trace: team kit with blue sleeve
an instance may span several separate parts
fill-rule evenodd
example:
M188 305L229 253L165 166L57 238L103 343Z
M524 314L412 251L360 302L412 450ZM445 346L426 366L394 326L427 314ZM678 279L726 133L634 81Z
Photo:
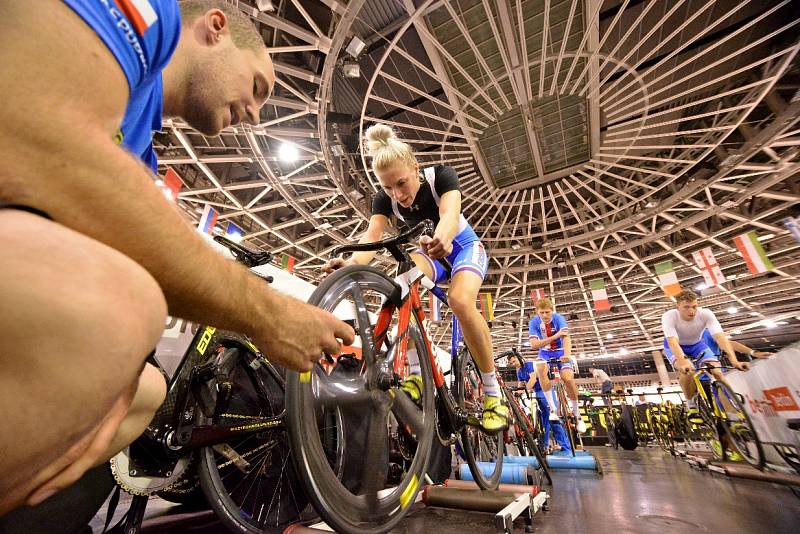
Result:
M529 322L529 337L534 337L540 340L546 339L556 333L563 329L568 329L568 324L565 318L559 313L553 313L550 321L545 324L538 315L533 317ZM545 347L540 348L538 352L539 359L551 362L556 359L559 371L563 368L574 369L573 361L565 362L561 362L560 358L564 356L563 338L558 338Z
M162 71L169 61L177 45L181 29L181 22L178 4L175 0L65 0L63 1L91 27L113 55L126 76L130 92L125 114L115 137L116 141L144 163L155 173L157 169L157 160L152 141L152 132L161 129L163 109L163 92Z

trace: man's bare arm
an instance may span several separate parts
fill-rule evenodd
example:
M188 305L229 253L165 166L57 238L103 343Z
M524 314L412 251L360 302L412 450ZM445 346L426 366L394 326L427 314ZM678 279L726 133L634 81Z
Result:
M280 362L297 368L301 357L309 358L308 347L302 346L300 313L309 314L304 304L282 296L234 262L228 261L206 245L153 184L149 172L135 158L111 142L127 104L128 88L123 72L104 44L76 14L59 0L43 0L35 10L23 2L3 2L0 8L0 90L4 96L0 119L0 200L29 205L46 211L59 223L115 248L138 262L157 280L167 298L170 314L253 335ZM329 333L346 331L332 318L313 311L320 328ZM283 327L277 327L279 316Z

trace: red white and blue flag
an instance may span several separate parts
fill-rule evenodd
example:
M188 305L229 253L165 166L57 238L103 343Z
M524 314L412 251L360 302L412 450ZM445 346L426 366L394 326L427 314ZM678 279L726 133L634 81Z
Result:
M146 30L155 23L158 19L156 12L148 0L114 0L114 2L124 14L139 36L143 36Z
M244 230L232 222L228 222L226 228L225 236L235 241L241 241L244 236Z
M218 215L218 213L211 205L207 204L205 207L198 224L198 230L203 233L212 234Z

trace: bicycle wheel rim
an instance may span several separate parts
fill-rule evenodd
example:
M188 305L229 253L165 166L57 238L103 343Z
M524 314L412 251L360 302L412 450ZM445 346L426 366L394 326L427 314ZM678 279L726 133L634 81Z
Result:
M200 484L211 506L226 526L240 532L261 533L277 533L296 520L309 502L293 466L285 427L243 436L224 444L250 465L247 469L238 467L228 455L222 454L220 446L204 447L198 451ZM284 408L284 388L258 355L241 348L235 362L225 371L233 384L231 399L226 411L218 417L208 418L200 412L198 419L200 424L247 424L281 415Z
M434 430L434 394L432 370L420 326L412 314L408 332L418 351L423 382L421 407L424 425L418 434L413 457L402 481L396 486L364 495L356 488L349 488L343 482L341 472L336 472L321 441L317 417L320 410L319 395L327 375L322 365L318 363L310 373L289 373L287 383L287 419L289 423L291 441L299 474L308 488L309 496L316 510L331 527L340 532L382 533L388 531L405 515L422 485L422 479L427 466ZM308 301L330 312L340 305L355 307L347 298L360 300L366 305L370 295L386 302L395 292L395 284L384 273L370 267L352 266L338 271L323 281ZM364 348L372 345L372 319L355 309L355 331L362 344L361 376L364 380L379 360ZM398 425L389 411L383 420L370 419L370 436L387 431L390 425ZM361 466L362 481L366 475L370 456L388 443L372 447L368 440ZM346 454L348 440L355 439L345 430L339 434L344 441L340 448ZM390 393L375 390L371 393L382 399ZM395 350L393 345L382 363L391 367L388 354ZM392 394L405 395L395 386L390 390ZM354 381L356 389L365 385ZM379 471L387 466L373 466Z
M474 480L482 489L489 490L497 489L502 472L502 464L505 445L502 432L492 435L486 434L479 429L465 425L460 432L459 440ZM458 368L455 378L462 380L463 384L456 389L456 403L460 409L474 414L483 406L482 381L477 366L468 350L464 349L459 353ZM494 467L489 473L485 473L478 463L493 463Z
M724 382L714 381L714 388L717 398L724 397L730 402L735 413L730 413L722 401L717 401L720 410L726 413L726 417L722 419L721 424L730 441L747 462L755 467L760 468L764 466L764 454L762 445L748 413L735 394ZM741 418L739 426L730 418L732 415Z
M541 472L548 481L548 485L552 486L552 480L547 461L537 445L537 441L531 433L527 423L527 418L516 403L510 402L512 412L515 418L515 425L519 424L527 446L529 456L532 455L536 457L539 467L537 470Z

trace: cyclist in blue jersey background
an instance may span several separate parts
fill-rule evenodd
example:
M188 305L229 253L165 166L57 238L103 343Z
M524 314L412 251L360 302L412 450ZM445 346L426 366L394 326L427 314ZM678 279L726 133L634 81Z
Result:
M449 306L461 324L464 339L479 368L485 395L483 410L483 428L490 433L499 432L508 426L508 407L503 401L494 365L492 341L488 325L476 306L476 300L488 268L488 258L483 245L461 212L461 195L457 173L453 168L441 165L421 169L410 146L396 137L392 129L385 125L377 124L370 127L365 133L365 150L372 158L372 168L382 188L374 196L369 226L359 242L372 242L380 240L389 227L391 218L410 228L427 219L434 222L436 228L432 237L423 236L419 241L420 248L410 256L426 276L436 283L443 282L448 274L438 260L446 257L453 266L447 294ZM411 374L403 384L403 389L415 400L420 397L421 385L418 360L415 350L408 350ZM336 258L329 261L323 268L327 273L346 265L368 265L377 252L356 252L347 260Z
M529 322L529 337L531 348L538 351L539 360L549 363L555 362L565 386L566 394L570 401L572 413L575 418L577 431L581 433L586 432L586 426L579 413L578 394L577 386L574 379L574 365L571 359L571 340L567 321L562 315L555 312L552 301L543 297L536 302L536 315ZM556 409L557 404L554 391L548 375L548 365L541 364L536 366L537 376L550 406L550 420L558 420Z
M550 413L549 404L540 385L536 375L534 362L530 361L525 361L521 355L512 356L511 360L517 369L517 376L518 380L524 383L528 392L533 391L539 407L539 424L542 425L543 445L547 454L551 453L550 440L550 433L552 427L554 437L561 449L563 451L571 454L572 450L564 428L556 421L551 422L548 414ZM531 417L535 417L533 408L528 405L528 412Z

